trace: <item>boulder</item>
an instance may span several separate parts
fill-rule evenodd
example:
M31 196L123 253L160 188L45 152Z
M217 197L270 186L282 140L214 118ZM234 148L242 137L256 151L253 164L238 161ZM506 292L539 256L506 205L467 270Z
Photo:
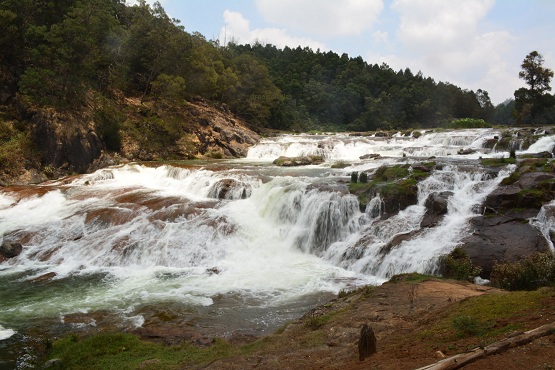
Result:
M13 258L19 255L22 251L22 245L19 243L5 242L4 241L0 247L0 256L4 257L8 259Z
M319 156L312 156L290 157L281 156L272 162L273 164L284 167L300 166L320 164L324 162L323 157Z
M251 189L250 185L244 183L240 181L233 179L222 179L213 184L209 192L208 197L212 198L221 199L236 200L241 199L245 199L250 196L252 190Z
M448 210L448 198L454 194L450 191L444 191L442 192L435 192L429 195L425 202L426 211L423 218L421 222L421 227L431 227L437 225L440 220L441 220L442 216L446 214Z
M475 231L469 236L463 239L461 247L468 255L474 264L482 268L481 278L489 279L493 267L496 262L513 262L538 252L546 252L550 250L549 246L545 238L540 231L522 219L512 218L506 216L490 217L479 216L471 220L471 226Z

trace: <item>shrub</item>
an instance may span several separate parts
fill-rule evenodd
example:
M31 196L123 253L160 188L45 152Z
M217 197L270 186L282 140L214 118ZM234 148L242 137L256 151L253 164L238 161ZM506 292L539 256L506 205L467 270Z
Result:
M465 251L461 248L457 247L450 254L439 257L439 269L443 277L452 279L472 281L474 277L479 275L481 271L481 268L473 265L472 262Z
M368 174L366 172L362 172L361 174L360 172L360 176L359 179L360 183L368 183Z
M493 126L482 119L470 118L462 118L460 119L452 120L451 122L447 124L447 128L458 128L462 129L475 128L489 128Z
M495 264L491 274L491 279L492 285L508 290L534 290L542 286L554 285L555 281L555 256L551 253L536 253L520 261L510 263L508 262Z
M351 175L351 183L357 183L358 181L358 172L352 172Z

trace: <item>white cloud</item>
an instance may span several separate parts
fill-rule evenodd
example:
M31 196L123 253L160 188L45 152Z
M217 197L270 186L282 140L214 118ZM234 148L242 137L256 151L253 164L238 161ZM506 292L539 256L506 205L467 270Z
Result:
M295 0L256 0L257 9L267 21L290 28L293 30L305 32L309 34L323 36L350 35L358 35L372 27L383 9L383 0L305 0L301 1Z
M481 30L481 22L494 5L495 0L468 0L460 1L436 0L394 0L391 6L393 10L399 14L400 20L397 37L401 47L395 58L391 58L391 65L395 70L408 66L413 72L419 70L438 81L447 81L464 88L475 90L479 88L487 90L494 103L498 103L510 96L514 90L516 75L513 68L508 67L505 61L511 43L515 39L506 31L485 32Z
M258 42L265 44L272 44L281 48L287 46L294 48L298 46L307 46L315 50L328 50L325 44L316 41L309 38L291 36L285 29L275 28L263 28L251 29L249 20L244 17L241 13L227 10L223 14L225 24L220 33L220 39L221 43L233 41L242 44Z

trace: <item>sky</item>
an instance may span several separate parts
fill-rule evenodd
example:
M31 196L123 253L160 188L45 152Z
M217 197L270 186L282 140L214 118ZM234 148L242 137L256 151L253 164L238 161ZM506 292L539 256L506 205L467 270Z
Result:
M518 76L521 63L528 53L535 50L544 56L544 66L555 71L555 0L162 0L160 2L170 17L179 19L187 32L199 32L210 40L219 40L221 44L231 41L242 44L258 42L283 47L308 46L313 50L330 51L340 54L346 53L351 57L361 56L368 64L387 64L395 71L408 68L415 74L419 71L437 81L449 82L467 90L487 90L494 106L513 96L514 91L526 85Z

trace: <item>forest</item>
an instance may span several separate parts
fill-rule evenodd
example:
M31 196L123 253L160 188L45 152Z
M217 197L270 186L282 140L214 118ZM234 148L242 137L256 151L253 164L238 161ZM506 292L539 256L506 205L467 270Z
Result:
M127 115L114 101L122 96L138 99L156 114L160 111L168 112L194 99L202 99L229 110L246 121L254 131L263 132L268 129L294 131L326 130L331 131L363 131L439 127L450 127L456 119L465 119L473 125L510 124L515 123L515 100L510 100L494 108L486 90L469 91L447 82L439 82L408 69L395 71L386 64L372 64L358 57L298 47L280 49L274 46L257 43L253 45L220 44L218 40L208 40L200 33L188 33L178 20L170 18L159 3L150 5L143 1L131 6L120 0L5 0L0 3L0 101L0 153L13 152L27 135L29 111L50 110L57 112L80 112L86 107L94 106L94 119L99 133L107 149L117 151L120 144L118 136Z

